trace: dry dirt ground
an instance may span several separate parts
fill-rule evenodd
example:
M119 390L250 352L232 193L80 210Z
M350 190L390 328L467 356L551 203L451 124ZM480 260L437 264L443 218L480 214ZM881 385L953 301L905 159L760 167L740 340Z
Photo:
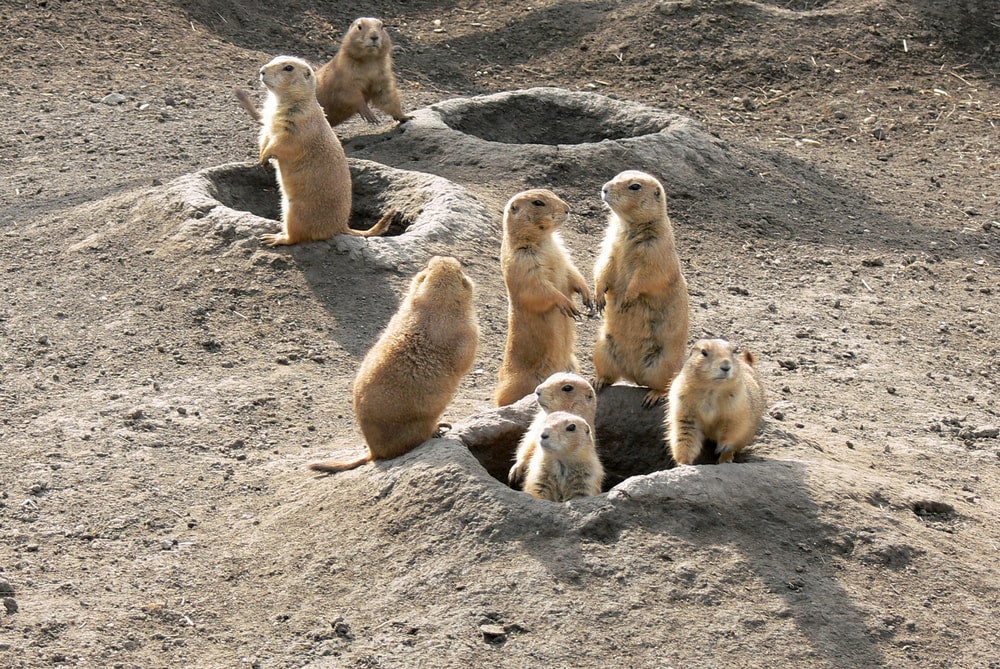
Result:
M0 7L0 290L0 665L14 667L760 667L1000 667L998 363L1000 263L1000 6L989 0L752 0L325 3L6 0ZM384 18L398 47L397 70L408 110L448 99L539 86L594 92L691 117L716 144L725 167L671 180L684 165L635 164L663 178L692 299L692 336L724 336L758 352L771 403L767 423L749 463L665 470L631 479L606 495L562 505L534 501L489 477L458 441L438 440L404 457L328 478L306 472L307 461L358 453L362 443L350 409L350 385L358 362L394 310L413 270L378 270L328 242L274 252L224 230L194 235L201 212L163 204L162 193L177 177L255 155L255 128L230 94L233 86L254 87L257 68L279 52L325 61L348 23L365 14ZM445 416L452 423L488 409L505 333L506 300L497 264L500 209L508 196L528 186L550 186L574 207L564 235L578 266L589 276L605 223L598 188L623 165L562 162L504 168L489 151L448 163L445 149L393 151L407 135L387 121L375 128L353 120L338 129L350 156L443 176L467 188L492 215L492 233L452 244L475 281L482 336L477 361ZM573 120L535 114L465 127L503 142L545 142L545 128L572 136ZM598 320L580 322L578 353L587 374ZM274 211L274 188L256 194Z

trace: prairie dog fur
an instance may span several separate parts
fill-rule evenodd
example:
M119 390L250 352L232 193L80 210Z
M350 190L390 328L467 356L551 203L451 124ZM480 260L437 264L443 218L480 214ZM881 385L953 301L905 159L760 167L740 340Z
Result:
M258 113L246 93L238 92L237 97L253 118L262 123L259 135L259 163L263 164L271 158L275 158L277 179L282 195L282 233L262 235L263 243L270 246L286 245L327 239L337 234L350 234L368 237L382 234L390 227L395 212L390 212L367 231L355 231L349 227L352 199L351 177L346 156L337 137L325 120L322 110L315 98L316 78L311 67L302 59L279 55L260 69L260 78L268 93L263 109Z
M515 461L508 474L508 482L511 487L522 488L528 465L538 447L539 438L549 412L562 411L577 415L584 419L593 430L595 426L596 410L596 394L590 383L579 375L566 372L560 372L552 375L535 389L539 408L529 428L520 441L515 457Z
M673 377L678 373L684 358L689 328L689 301L686 281L682 275L671 223L667 214L665 191L659 181L644 172L624 171L602 187L602 198L611 211L601 254L595 265L595 298L598 310L604 310L604 318L594 352L595 390L623 378L650 389L644 399L644 406L653 406L667 395Z
M563 371L578 372L579 365L574 352L576 339L575 318L580 315L573 301L574 293L580 293L584 305L593 308L592 296L587 282L574 265L558 234L570 211L570 207L550 190L534 189L517 193L507 203L504 211L501 250L501 267L508 295L508 332L503 360L499 372L495 400L499 407L511 404L529 394L552 373Z
M356 418L369 450L368 456L349 462L320 462L309 464L310 469L330 473L352 469L373 460L394 458L408 452L435 435L439 427L439 420L453 397L461 379L470 370L475 358L479 335L473 305L473 285L455 258L435 256L413 279L406 297L380 337L362 361L353 388L353 401Z
M730 343L721 339L703 339L695 343L679 375L674 380L670 390L666 429L672 456L677 465L694 464L698 459L706 442L714 442L718 464L732 462L735 454L750 444L757 430L765 409L765 397L755 365L755 356L749 351L738 353Z
M525 480L524 491L537 498L557 502L563 502L582 497L600 494L604 473L593 442L591 426L581 417L565 412L557 411L547 415L538 440L538 446L529 462Z
M393 70L392 42L380 19L365 17L356 19L345 33L340 47L334 58L320 68L317 74L318 81L317 98L323 109L330 126L336 126L357 113L369 123L376 123L377 119L371 109L369 103L388 114L398 122L404 122L412 117L403 112L401 100Z

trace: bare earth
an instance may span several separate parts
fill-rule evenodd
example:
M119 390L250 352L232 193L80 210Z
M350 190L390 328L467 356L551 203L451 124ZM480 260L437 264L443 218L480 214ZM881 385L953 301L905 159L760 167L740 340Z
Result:
M1000 667L1000 439L1000 308L1000 7L990 0L754 0L306 3L33 0L0 5L0 290L0 667L166 667ZM329 242L273 251L244 234L191 234L204 212L173 209L156 198L179 176L256 156L255 127L230 92L235 85L257 91L256 70L278 52L325 62L354 17L382 17L393 35L404 106L411 111L451 98L544 86L599 93L690 117L717 143L730 178L666 179L685 165L634 165L663 177L692 302L692 337L723 336L757 352L769 397L768 422L748 463L667 470L631 479L605 495L563 505L534 501L491 478L459 442L439 439L399 459L327 478L306 471L309 460L356 456L363 448L349 402L356 367L398 304L413 269L380 270ZM406 133L383 115L381 127L353 120L337 128L350 156L443 176L468 189L492 216L492 232L449 246L475 280L482 337L477 361L444 417L454 423L488 408L506 332L506 299L498 265L500 212L508 196L527 187L550 187L574 207L564 236L578 266L589 277L606 221L598 190L621 166L567 162L502 169L490 151L447 163L442 150L395 150ZM465 126L464 131L530 144L564 119L523 117ZM578 354L587 375L598 321L580 322ZM256 194L275 212L274 189Z

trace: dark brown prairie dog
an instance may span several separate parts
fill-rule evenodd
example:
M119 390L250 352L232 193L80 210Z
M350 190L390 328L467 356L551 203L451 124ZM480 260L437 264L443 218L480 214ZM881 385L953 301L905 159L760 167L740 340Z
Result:
M552 375L535 389L539 408L528 430L521 439L515 457L515 462L508 473L508 484L515 488L522 488L526 471L535 451L548 414L557 411L562 411L581 416L593 429L596 415L596 394L590 383L579 375L567 372L560 372Z
M680 374L674 379L670 391L666 428L672 457L678 465L694 464L698 459L706 442L715 443L715 454L719 463L732 462L734 455L750 444L757 430L765 409L764 393L755 366L755 357L749 350L739 354L728 341L717 339L704 339L695 343Z
M594 445L591 426L581 417L565 412L558 411L547 415L538 440L538 446L529 462L525 478L524 491L537 498L557 502L563 502L582 497L600 494L604 473Z
M566 203L549 190L535 189L518 193L509 200L504 210L501 267L508 294L508 332L503 360L499 372L495 400L498 406L511 404L532 393L537 385L557 371L578 371L579 367L575 354L575 318L580 315L573 301L574 293L580 293L584 305L592 309L592 296L587 282L575 267L558 234L570 210Z
M667 214L665 190L654 177L639 171L624 171L603 186L602 198L611 210L608 227L601 254L595 266L595 298L598 310L604 310L604 318L594 352L595 390L623 378L650 389L644 399L644 406L652 406L664 398L683 361L688 336L689 318L689 301L686 282L682 274L671 224Z
M357 113L370 123L378 122L368 103L393 117L396 121L403 122L411 118L403 112L401 100L393 70L392 42L380 19L374 18L357 18L344 35L340 47L334 58L319 69L317 73L318 82L317 97L331 126L335 126Z
M453 397L461 379L470 369L474 361L479 334L473 307L473 285L455 258L435 256L412 281L407 295L379 339L364 358L354 383L353 402L357 420L369 450L368 455L351 462L320 462L309 464L310 469L325 472L336 472L354 468L373 460L394 458L407 452L434 436L438 429L440 417Z
M315 98L316 78L310 66L301 59L279 55L260 69L260 78L268 91L267 99L261 112L257 113L246 92L236 93L241 103L261 124L259 136L259 161L261 165L273 157L277 163L277 179L282 195L282 217L283 231L279 234L264 234L261 241L270 246L283 245L327 239L337 234L350 234L368 237L383 234L391 225L395 212L390 212L367 231L353 231L348 224L351 211L352 192L351 177L346 157L340 142L324 118L322 110Z

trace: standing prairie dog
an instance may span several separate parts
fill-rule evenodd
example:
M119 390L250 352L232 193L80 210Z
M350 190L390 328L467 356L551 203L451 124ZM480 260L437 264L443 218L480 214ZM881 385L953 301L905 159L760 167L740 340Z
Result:
M277 161L277 179L282 195L282 217L283 231L279 234L264 234L261 241L270 246L286 245L327 239L337 234L350 234L367 237L383 234L392 223L395 212L390 212L367 231L352 230L348 223L351 211L352 195L351 177L346 156L337 137L326 121L315 97L316 77L308 63L295 57L278 56L261 68L260 79L269 92L263 109L258 113L245 91L237 90L237 97L253 118L261 123L259 135L259 163L264 164L270 157Z
M479 335L473 307L473 283L463 272L455 258L435 256L412 281L407 295L379 339L364 358L354 383L353 392L354 411L369 450L368 455L350 462L320 462L309 464L310 469L331 473L355 468L373 460L394 458L408 452L435 435L440 425L438 421L453 397L461 379L470 369L474 361Z
M654 177L640 171L624 171L602 187L602 198L611 211L601 254L595 266L595 298L598 310L606 310L594 352L595 390L621 378L649 388L643 403L648 408L664 398L683 361L689 329L689 302L686 282L682 274L671 224L667 214L665 190Z
M404 122L412 117L403 113L401 100L393 70L392 42L380 19L373 18L357 18L345 34L340 47L333 59L321 67L317 73L318 83L316 95L330 125L335 126L358 113L370 124L378 121L368 103L390 115L397 121Z
M515 457L515 462L508 473L508 482L511 487L522 488L526 471L537 448L547 415L552 412L562 411L578 415L594 429L596 414L596 394L590 383L579 375L567 372L560 372L552 375L535 389L539 408L529 428L520 441Z
M538 439L538 446L529 462L525 478L524 491L537 498L557 502L563 502L582 497L600 494L604 471L597 454L592 435L592 428L582 417L565 412L557 411L547 415Z
M587 282L575 267L558 234L558 229L566 220L570 207L550 190L534 189L518 193L509 200L504 210L501 267L508 295L508 333L503 360L499 372L495 400L499 407L511 404L531 393L543 381L555 372L565 371L578 372L579 366L575 354L575 318L580 315L573 301L574 292L580 294L585 305L592 309L592 296Z
M706 441L715 443L715 454L719 463L732 462L735 454L750 444L757 430L765 409L764 394L755 365L755 357L749 350L739 354L728 341L720 339L704 339L695 343L681 373L674 379L670 391L666 430L673 459L679 465L695 464Z

